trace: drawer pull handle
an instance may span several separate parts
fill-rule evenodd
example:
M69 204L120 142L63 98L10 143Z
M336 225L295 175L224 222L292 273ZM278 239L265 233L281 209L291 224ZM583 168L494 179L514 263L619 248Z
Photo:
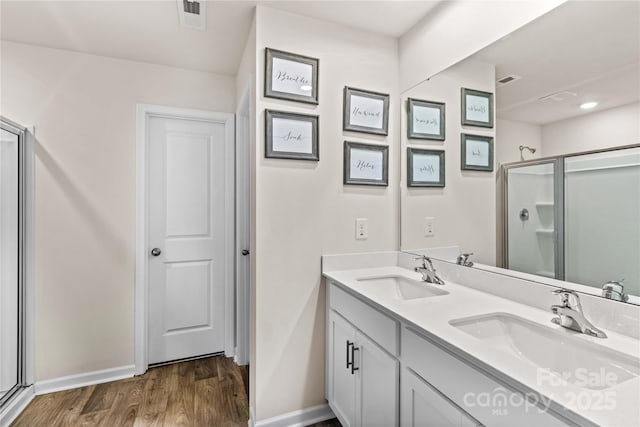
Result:
M351 359L351 374L353 374L360 368L356 367L354 362L355 360L355 354L354 356L355 351L359 351L360 349L354 346L352 342Z

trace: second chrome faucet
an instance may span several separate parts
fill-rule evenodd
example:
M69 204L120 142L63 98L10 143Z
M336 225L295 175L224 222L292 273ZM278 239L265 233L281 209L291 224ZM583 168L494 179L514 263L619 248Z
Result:
M607 338L606 333L593 325L584 315L578 294L575 291L561 288L553 291L553 293L561 295L561 305L551 305L551 312L559 317L552 318L551 322L555 323L568 329L583 333L592 336L600 338ZM576 302L573 304L569 301L572 296Z
M436 273L436 271L430 258L426 256L420 257L415 260L422 260L422 265L414 268L414 270L422 274L422 280L426 282L441 285L445 285L445 283Z

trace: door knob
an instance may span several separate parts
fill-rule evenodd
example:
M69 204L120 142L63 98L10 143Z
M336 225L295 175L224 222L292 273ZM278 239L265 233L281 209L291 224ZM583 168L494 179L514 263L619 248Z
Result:
M156 257L160 255L162 253L161 249L157 248L153 248L151 251L151 255L156 256Z
M246 256L250 254L250 251L246 249L243 249L241 252L242 255L245 256Z

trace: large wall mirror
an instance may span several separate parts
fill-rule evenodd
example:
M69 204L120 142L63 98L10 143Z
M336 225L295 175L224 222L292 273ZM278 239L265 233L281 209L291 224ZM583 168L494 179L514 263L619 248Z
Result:
M408 108L408 99L445 104L444 140L409 137L411 125L407 108L402 111L401 166L401 250L415 252L434 247L460 246L460 252L472 252L476 268L487 268L503 274L523 276L551 285L572 287L581 291L601 296L604 283L623 280L624 295L608 292L610 298L640 304L640 2L568 2L444 71L402 94L402 103ZM420 167L408 162L407 153L418 149L444 152L444 186L407 186L408 168ZM469 125L464 115L479 113L482 106L466 103L471 112L461 110L467 89L493 94L495 119L493 127ZM481 168L467 167L474 162L488 162L493 167ZM429 172L437 176L433 161Z

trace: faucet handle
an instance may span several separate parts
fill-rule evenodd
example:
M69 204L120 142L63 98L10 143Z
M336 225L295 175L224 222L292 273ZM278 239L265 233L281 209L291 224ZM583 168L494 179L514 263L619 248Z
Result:
M574 296L577 302L576 306L581 306L580 302L579 297L576 291L564 288L560 288L552 291L552 293L557 295L560 294L562 299L562 303L564 307L568 308L572 306L570 305L569 301L569 296Z
M628 300L628 296L624 292L624 279L617 280L611 280L603 284L602 289L602 296L606 298L618 300L625 302L629 301Z
M624 279L613 280L607 281L609 282L604 283L603 287L606 286L618 286L622 288L624 288L624 283L625 279L623 278Z
M415 258L417 260L421 260L422 262L422 267L425 268L429 268L433 269L433 265L431 259L425 255Z

